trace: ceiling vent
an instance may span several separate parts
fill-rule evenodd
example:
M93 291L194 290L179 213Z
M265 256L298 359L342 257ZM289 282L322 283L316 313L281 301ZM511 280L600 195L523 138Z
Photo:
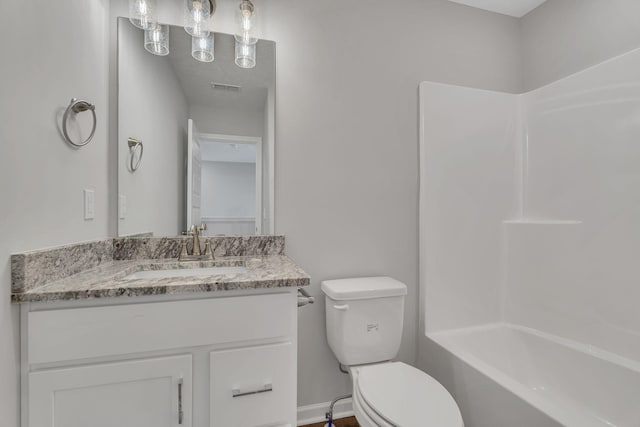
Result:
M227 84L212 82L211 84L211 88L215 90L236 91L236 92L240 90L242 86L236 85Z

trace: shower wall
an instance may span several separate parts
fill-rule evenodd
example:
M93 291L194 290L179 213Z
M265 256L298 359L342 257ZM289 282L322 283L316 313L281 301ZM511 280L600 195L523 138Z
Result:
M425 332L502 321L524 325L595 346L640 361L640 145L640 50L636 50L531 92L514 95L427 83L421 84L421 117L424 124L421 142L421 282Z
M511 94L426 82L420 85L421 107L421 133L426 143L421 146L420 255L421 290L427 331L457 328L500 320L503 254L502 249L502 220L515 214L515 198L519 173L516 166L518 132L521 126L518 119L517 96Z
M528 131L528 143L524 192L524 211L527 218L542 219L529 224L507 225L508 253L505 319L593 345L640 361L640 188L640 50L636 50L522 96Z

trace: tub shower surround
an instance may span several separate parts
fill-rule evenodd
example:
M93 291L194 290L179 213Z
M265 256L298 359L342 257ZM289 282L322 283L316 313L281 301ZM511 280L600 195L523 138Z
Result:
M635 50L538 89L519 95L426 82L421 84L420 284L424 313L417 365L447 386L459 403L466 427L636 427L640 426L640 321L637 253L640 246L637 198L632 197L640 186L638 170L640 123L640 49Z
M12 302L28 302L87 299L126 296L157 295L267 288L308 286L310 281L309 276L284 254L284 236L252 236L204 238L205 242L210 240L215 259L211 261L176 261L184 241L191 243L190 237L161 238L120 238L75 244L48 249L12 255ZM233 274L220 274L204 277L189 277L126 279L130 274L140 271L216 267L225 267L244 266L246 271Z

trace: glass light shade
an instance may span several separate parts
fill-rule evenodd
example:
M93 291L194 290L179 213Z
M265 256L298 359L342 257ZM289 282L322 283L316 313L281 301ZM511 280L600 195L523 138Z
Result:
M235 45L235 63L238 67L243 68L254 68L256 64L256 43L245 43L239 42L236 38Z
M156 22L156 17L155 15L157 7L157 0L129 0L129 19L132 24L137 27L145 30L152 29Z
M184 27L186 32L194 37L204 37L210 34L206 27L206 22L211 18L211 5L209 0L186 0L184 12Z
M197 60L203 62L212 62L214 59L214 38L212 34L207 35L209 36L203 37L192 37L192 57Z
M169 54L169 25L164 24L156 24L153 29L145 30L144 39L144 46L147 51L155 55L161 56L165 56Z
M253 3L249 0L242 0L236 10L236 24L237 28L235 36L237 41L246 44L254 44L258 41L257 32L257 26L256 11Z

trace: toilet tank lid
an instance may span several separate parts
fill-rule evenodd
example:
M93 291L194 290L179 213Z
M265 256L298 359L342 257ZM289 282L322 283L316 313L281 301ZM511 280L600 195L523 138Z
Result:
M321 286L322 291L328 296L334 300L352 300L378 298L397 296L403 296L407 294L407 288L405 284L389 277L364 277L362 278L352 278L322 281Z

